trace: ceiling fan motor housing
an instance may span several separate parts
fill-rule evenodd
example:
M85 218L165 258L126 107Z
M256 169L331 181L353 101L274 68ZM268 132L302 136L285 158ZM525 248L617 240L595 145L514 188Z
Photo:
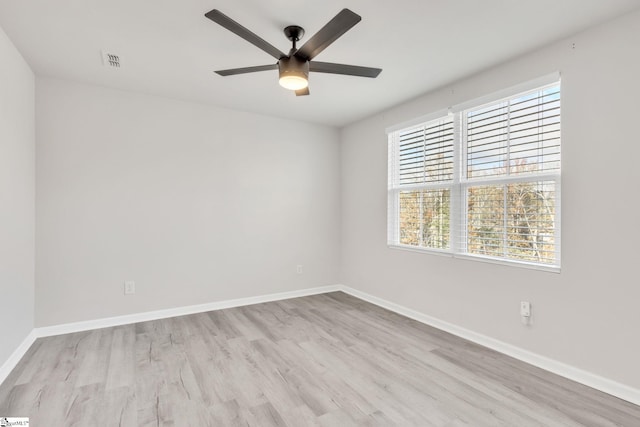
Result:
M309 66L309 61L302 60L294 56L282 58L278 61L278 63L280 84L285 87L292 90L297 90L305 88L308 84Z

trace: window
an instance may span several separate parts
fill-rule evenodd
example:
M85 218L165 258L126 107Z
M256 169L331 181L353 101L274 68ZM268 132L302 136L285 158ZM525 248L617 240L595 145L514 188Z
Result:
M560 103L560 83L556 82L489 102L479 102L434 115L413 125L389 131L388 244L393 247L433 251L534 267L557 269L560 265L560 172L561 168Z

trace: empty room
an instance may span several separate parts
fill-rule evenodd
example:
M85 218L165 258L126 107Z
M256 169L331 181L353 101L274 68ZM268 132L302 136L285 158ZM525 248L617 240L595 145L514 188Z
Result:
M396 2L268 0L100 1L2 0L0 10L0 426L44 426L640 426L640 315L638 199L640 144L636 125L640 112L640 2L636 0L401 0Z

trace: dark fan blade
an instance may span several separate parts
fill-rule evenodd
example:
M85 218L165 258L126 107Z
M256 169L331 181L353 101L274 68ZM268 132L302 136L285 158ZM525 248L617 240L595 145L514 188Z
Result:
M205 14L206 17L232 32L279 60L281 58L287 56L285 54L275 47L246 28L236 22L216 9L214 9Z
M278 70L278 64L274 64L272 65L268 65L248 67L214 71L218 74L222 76L228 76L233 75L250 73L271 70Z
M305 60L311 60L326 48L360 21L361 17L348 9L344 9L339 13L303 45L295 54L296 57Z
M305 96L310 94L309 88L307 86L306 88L298 90L295 91L296 96Z
M315 72L328 73L347 75L374 78L378 76L382 70L378 68L363 67L359 66L341 64L312 61L309 64L309 71Z

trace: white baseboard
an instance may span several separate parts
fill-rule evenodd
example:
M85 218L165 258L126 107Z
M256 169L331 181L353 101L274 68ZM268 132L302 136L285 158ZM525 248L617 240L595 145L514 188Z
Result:
M37 338L84 331L147 321L205 312L209 311L255 304L339 291L343 288L337 284L319 287L264 295L260 296L242 298L174 308L92 320L35 328L5 362L0 366L0 384L5 380Z
M353 296L420 322L455 335L496 351L571 380L640 406L640 390L543 356L458 326L424 314L400 305L371 295L346 286L341 285L340 289L344 292Z
M598 390L640 406L640 390L537 354L441 320L397 304L343 285L330 285L320 287L209 303L134 314L37 328L33 330L0 368L0 384L4 381L37 338L128 324L205 312L209 311L300 297L338 291L342 291L355 297L431 326L497 351L548 371Z
M270 294L259 296L220 301L196 305L179 307L167 309L99 319L43 327L35 328L36 337L44 337L104 328L173 317L199 313L216 310L243 306L273 301L282 300L342 290L340 285L331 285L313 288Z
M0 367L0 383L1 385L22 358L37 338L35 330L32 330L22 342L15 350L5 362Z

